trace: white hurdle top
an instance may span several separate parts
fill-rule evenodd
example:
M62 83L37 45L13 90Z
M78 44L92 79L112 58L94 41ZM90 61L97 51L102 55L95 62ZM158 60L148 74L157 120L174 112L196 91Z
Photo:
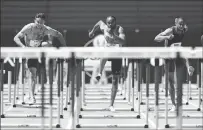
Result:
M115 48L107 47L109 48L101 47L63 47L59 49L54 48L50 47L33 48L29 47L25 48L17 47L2 47L1 50L1 58L13 57L18 58L40 58L42 53L44 52L46 58L70 58L73 52L77 59L78 58L132 58L136 59L157 58L176 58L177 54L177 52L180 52L180 56L184 58L194 58L192 59L199 58L203 58L203 51L202 47L197 47L193 49L190 47L129 47Z

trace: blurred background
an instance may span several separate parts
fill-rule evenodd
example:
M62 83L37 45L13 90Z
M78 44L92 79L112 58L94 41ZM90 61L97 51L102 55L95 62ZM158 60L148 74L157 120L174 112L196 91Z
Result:
M41 12L45 13L47 17L46 24L47 25L60 31L65 36L68 46L84 46L86 42L90 40L88 36L88 30L92 28L99 20L105 21L106 17L110 15L114 15L117 19L117 23L122 26L125 30L127 41L127 46L164 46L164 43L157 43L153 41L154 37L159 33L169 27L173 26L175 17L181 16L185 19L190 31L187 32L183 41L183 46L201 46L200 38L203 33L203 0L1 0L1 46L7 46L12 47L17 45L13 42L13 38L17 32L21 30L23 26L31 22L33 22L35 14ZM60 42L55 38L54 39L54 43ZM196 66L195 61L192 65Z

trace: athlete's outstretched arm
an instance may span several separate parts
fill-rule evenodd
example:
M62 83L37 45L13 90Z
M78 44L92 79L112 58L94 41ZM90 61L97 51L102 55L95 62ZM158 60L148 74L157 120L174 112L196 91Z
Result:
M62 34L58 31L52 28L47 26L47 29L46 33L47 35L51 35L58 38L63 47L67 46L66 45L66 42Z
M29 32L31 28L31 26L29 23L27 26L26 24L18 34L17 32L17 34L14 38L15 43L19 46L24 47L26 46L21 42L21 40L20 39L26 36Z
M122 27L119 27L118 33L119 31L119 36L115 35L114 36L115 42L119 44L123 45L127 42L126 41L124 30Z
M92 38L94 35L95 31L99 30L98 29L102 30L104 28L105 24L102 20L101 20L97 22L89 33L89 37Z
M154 40L157 42L161 42L165 40L169 40L173 38L174 37L172 32L172 28L169 28L165 30L165 31L160 33L156 36Z

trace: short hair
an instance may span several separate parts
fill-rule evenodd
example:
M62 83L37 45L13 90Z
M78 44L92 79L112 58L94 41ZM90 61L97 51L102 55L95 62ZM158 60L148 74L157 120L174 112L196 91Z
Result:
M184 21L183 17L178 16L178 17L175 18L175 23L176 23L181 19Z
M112 16L109 16L105 19L112 18L116 21L116 17L111 15Z
M37 13L35 16L35 18L40 18L45 20L45 18L46 18L44 13Z

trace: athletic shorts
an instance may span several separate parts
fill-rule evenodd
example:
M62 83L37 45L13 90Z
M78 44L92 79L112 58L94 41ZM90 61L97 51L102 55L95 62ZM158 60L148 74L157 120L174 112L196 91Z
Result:
M38 59L28 59L27 66L28 64L28 68L29 68L33 67L38 69L40 67L41 63L39 63ZM42 66L45 67L45 64Z
M174 59L170 59L169 62L169 72L175 72L176 64L176 60ZM185 60L184 59L180 59L180 61L179 61L181 65L181 66L185 66Z
M122 63L122 59L110 59L107 61L111 61L111 66L112 74L115 75L120 75L121 73Z
M35 67L33 68L38 68L39 66L39 64L38 59L28 59L27 66L28 64L28 68Z

